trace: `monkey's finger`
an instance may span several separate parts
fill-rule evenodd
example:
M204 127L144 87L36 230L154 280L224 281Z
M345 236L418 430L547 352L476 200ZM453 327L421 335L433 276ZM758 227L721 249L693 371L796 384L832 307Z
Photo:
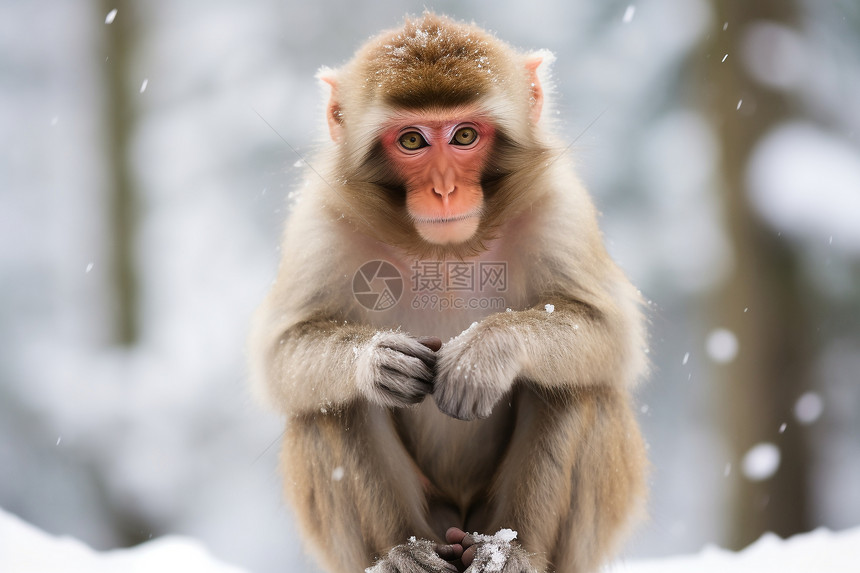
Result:
M462 544L463 540L467 535L467 533L460 529L456 527L450 527L446 532L445 536L448 543L453 544Z
M436 353L428 347L421 343L416 339L406 338L403 340L398 340L386 343L380 346L386 349L400 353L406 356L413 357L418 359L431 368L435 367L436 357Z
M382 367L394 371L399 372L408 377L430 382L434 377L434 373L433 369L436 355L424 347L420 347L428 354L432 354L434 358L429 363L422 357L398 351L394 349L388 348L383 349L383 358L380 362Z
M437 337L421 337L416 340L420 343L425 346L434 352L440 350L442 343L441 339Z
M438 556L444 560L451 561L458 559L462 556L464 549L461 545L457 544L445 545L447 544L437 544L434 549Z
M464 566L469 567L472 563L476 555L477 549L477 545L473 545L466 549L463 553L461 559Z
M407 405L420 403L429 392L430 384L415 380L411 385L408 381L401 381L392 378L378 380L378 384L381 389L395 399L395 405Z

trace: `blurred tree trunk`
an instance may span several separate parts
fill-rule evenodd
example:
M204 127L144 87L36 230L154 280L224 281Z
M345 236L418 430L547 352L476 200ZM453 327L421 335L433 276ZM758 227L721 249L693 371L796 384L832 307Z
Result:
M105 108L104 115L109 217L107 240L111 264L110 277L113 293L113 342L125 346L133 346L139 340L139 281L137 273L136 246L138 222L139 193L130 155L133 134L137 119L140 79L133 77L133 56L137 48L139 20L135 18L133 2L129 0L100 0L96 5L99 18L104 19L115 9L115 16L109 24L105 19L104 34L104 90ZM132 502L116 499L100 472L94 472L103 503L112 518L112 528L122 546L133 546L145 541L160 533L158 527L147 519Z
M765 20L791 26L798 16L796 4L789 0L760 0L738 1L712 0L715 17L714 29L705 46L706 64L700 86L719 141L726 225L734 256L734 269L717 297L716 324L735 332L739 342L738 356L730 363L716 367L723 397L725 432L735 455L730 479L734 487L728 543L737 549L750 543L769 530L784 537L810 528L810 448L803 430L794 423L793 410L795 402L807 387L811 356L811 334L804 313L807 307L797 256L788 244L760 220L751 207L745 176L751 152L768 130L789 116L791 102L783 95L753 80L743 65L742 39L751 24ZM744 454L759 442L773 442L781 451L780 469L770 478L756 483L743 475L741 464Z
M101 19L116 9L116 15L112 22L104 26L106 60L105 65L105 90L106 160L109 195L109 206L110 270L114 293L113 300L115 321L113 327L115 343L132 346L138 339L138 288L135 265L136 206L137 200L134 180L131 171L129 155L131 136L135 121L135 111L128 74L133 46L135 41L130 2L122 0L102 0L98 3Z

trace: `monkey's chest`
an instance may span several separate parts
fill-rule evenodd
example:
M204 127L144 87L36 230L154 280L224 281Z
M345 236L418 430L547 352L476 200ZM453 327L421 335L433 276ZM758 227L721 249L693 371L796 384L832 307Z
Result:
M514 407L506 399L499 403L490 417L484 420L462 421L447 416L439 411L429 395L417 408L399 410L396 414L397 428L404 445L420 470L437 491L429 493L439 494L462 507L467 507L488 488L503 458L513 429Z
M362 308L367 311L351 319L381 328L399 328L415 336L435 336L445 341L460 334L474 322L479 321L494 313L503 313L508 309L524 308L532 302L523 285L523 265L518 261L513 261L506 249L494 248L468 260L415 260L395 257L393 253L385 253L387 265L369 266L375 274L367 276L368 282L358 282L359 290L380 294L376 299L372 293L368 298L375 306L366 303Z

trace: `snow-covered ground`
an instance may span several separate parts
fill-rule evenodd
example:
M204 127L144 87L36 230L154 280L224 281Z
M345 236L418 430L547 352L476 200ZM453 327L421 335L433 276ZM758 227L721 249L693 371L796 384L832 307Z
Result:
M0 509L0 571L7 573L78 573L149 572L242 573L243 569L217 562L199 542L189 538L175 536L159 538L130 549L99 552L72 538L49 535ZM766 535L753 545L738 553L710 547L695 555L616 563L605 568L605 573L854 573L860 570L860 527L837 533L821 530L784 540L772 535Z
M180 572L185 573L242 573L243 569L217 562L199 541L175 536L158 538L130 549L97 552L74 538L52 536L0 509L0 571L7 573L135 573L155 572L162 573Z
M607 568L606 573L857 573L860 569L860 527L838 532L820 529L783 540L772 534L766 534L756 542L740 552L733 552L711 546L707 547L697 554L657 559L642 560L615 564Z

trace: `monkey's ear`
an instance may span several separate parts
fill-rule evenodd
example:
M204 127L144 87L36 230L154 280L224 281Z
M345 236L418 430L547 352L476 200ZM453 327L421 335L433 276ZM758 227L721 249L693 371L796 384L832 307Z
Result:
M326 116L331 138L335 142L340 142L343 137L343 116L339 99L338 88L338 82L335 72L329 68L322 68L317 74L317 78L330 86L330 93L328 103L326 107Z
M544 69L548 67L554 59L553 53L546 51L542 51L531 54L526 60L525 66L530 84L529 98L530 108L529 118L532 124L536 125L539 122L544 103L544 91L540 76L539 69L543 63Z

